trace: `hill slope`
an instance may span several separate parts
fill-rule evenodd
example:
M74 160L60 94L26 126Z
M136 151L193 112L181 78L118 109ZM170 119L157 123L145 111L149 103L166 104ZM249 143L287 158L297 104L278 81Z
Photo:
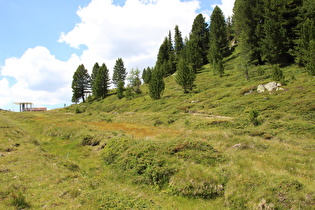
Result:
M0 173L6 175L1 177L0 208L16 207L50 208L80 208L84 209L107 208L123 209L128 208L200 209L273 208L285 209L312 208L315 203L314 167L315 105L315 79L307 75L302 68L291 66L282 68L287 79L282 91L257 93L256 85L271 82L271 66L263 66L259 69L255 67L250 68L250 80L246 81L234 55L225 61L225 76L221 78L213 74L210 66L205 65L197 75L195 92L185 95L176 83L173 76L166 78L166 89L161 100L152 100L149 96L145 85L141 86L142 94L135 95L130 99L124 98L119 100L114 94L100 101L76 105L59 110L54 110L44 113L19 113L1 112L0 153Z

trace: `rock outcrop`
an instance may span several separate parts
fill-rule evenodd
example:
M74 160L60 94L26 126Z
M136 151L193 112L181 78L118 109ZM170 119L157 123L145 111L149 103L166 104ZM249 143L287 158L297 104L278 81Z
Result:
M281 88L282 84L280 83L274 82L270 82L266 84L265 85L261 84L257 86L257 92L260 93L267 91L269 92L283 90L285 89Z

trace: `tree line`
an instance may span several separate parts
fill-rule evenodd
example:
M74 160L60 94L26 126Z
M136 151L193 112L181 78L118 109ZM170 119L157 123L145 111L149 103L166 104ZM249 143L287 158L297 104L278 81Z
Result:
M178 26L174 27L174 41L170 30L165 38L158 51L155 67L148 67L142 71L142 81L148 85L151 98L160 99L165 88L164 78L173 74L178 85L182 87L184 94L192 91L197 73L203 65L210 63L215 75L224 76L224 58L231 54L235 45L239 46L240 55L242 67L248 75L248 66L269 64L276 65L287 65L295 63L306 68L310 75L315 76L315 5L314 0L235 0L233 16L225 19L222 10L216 5L210 17L210 24L206 23L205 18L202 14L197 15L193 22L191 31L188 37L183 38ZM106 65L98 66L97 62L90 77L83 65L79 66L73 77L72 87L73 91L73 102L78 102L81 97L84 102L84 96L89 92L96 98L106 98L110 82ZM122 99L127 72L120 57L116 62L112 81L117 89L117 97ZM130 73L129 82L126 93L133 91L140 94L141 81L139 77L140 71L134 68Z

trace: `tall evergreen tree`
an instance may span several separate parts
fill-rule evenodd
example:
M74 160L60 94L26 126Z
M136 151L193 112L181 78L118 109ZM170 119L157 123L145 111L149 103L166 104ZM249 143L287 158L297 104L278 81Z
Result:
M96 89L92 87L94 87L94 83L98 73L98 71L100 67L98 63L96 62L93 67L91 76L91 80L92 94L95 95L97 94L94 92L95 90Z
M172 74L176 71L175 61L174 50L171 37L171 34L170 31L168 37L165 37L165 38L161 46L160 46L157 58L156 66L159 71L162 72L163 76L164 77L168 76Z
M118 86L118 82L121 81L124 83L125 79L127 75L127 72L125 66L124 68L124 63L122 59L123 58L118 58L116 61L114 68L113 75L113 79L112 77L113 82L116 86L116 87Z
M202 54L202 50L199 45L198 42L198 40L194 38L193 38L189 40L186 40L184 50L186 51L184 56L185 56L186 61L190 64L195 73L196 73L198 69L202 67L204 63Z
M222 71L222 66L223 68L222 62L224 55L226 55L228 47L228 40L226 24L224 16L222 10L217 6L216 6L211 16L210 21L210 25L209 38L210 36L209 44L210 46L208 56L210 64L211 62L215 67L215 71L219 72L222 77ZM215 65L215 64L219 64L220 65Z
M294 61L293 57L294 41L297 37L296 28L298 23L297 19L298 11L301 6L302 2L301 0L264 0L264 23L263 25L264 37L261 42L262 44L263 56L268 63L275 64L277 63L282 64L286 64Z
M314 66L315 60L314 56L315 50L314 46L315 38L315 5L313 1L314 0L304 0L303 5L300 9L300 14L298 18L299 19L298 30L298 37L296 41L297 46L296 47L296 62L300 65L302 65L306 67L310 74L311 75L315 76L315 64Z
M235 26L235 32L236 38L239 43L241 52L242 62L251 63L256 63L261 64L263 63L262 58L261 39L263 35L262 31L263 27L263 20L264 22L262 6L263 0L235 0L235 2L233 10L234 14L233 18Z
M168 62L167 76L170 75L171 75L176 72L175 54L172 38L171 31L169 31L168 42L168 51L169 57L167 62Z
M84 103L85 101L85 97L87 93L90 93L90 76L85 68L83 64L82 64L80 65L79 65L73 76L72 87L73 96L72 97L72 102L77 103L79 102L80 98L81 98Z
M138 69L137 67L137 69L133 69L131 70L127 79L128 79L130 87L134 90L135 93L141 93L140 87L141 83L140 77L139 74L140 76L140 71Z
M177 57L181 54L180 53L184 46L182 35L180 30L179 29L178 25L177 24L175 27L175 33L174 37L175 41L175 54Z
M189 63L182 57L181 57L177 65L177 73L175 79L177 84L181 86L183 89L185 94L186 93L187 93L193 89L193 85L196 77L195 72Z
M93 93L94 93L96 98L104 98L107 96L108 92L110 79L109 78L109 71L105 64L103 63L101 67L100 66L97 72L97 75L93 83L92 87Z
M234 27L234 21L232 17L230 15L227 19L226 24L227 31L228 41L232 41L233 40L235 36Z
M189 39L192 40L197 43L197 46L195 50L198 50L198 55L201 55L202 63L202 65L207 64L208 62L207 56L209 47L209 32L208 25L205 21L205 19L202 14L198 14L194 20L190 34L190 35Z
M150 82L152 71L150 67L147 67L147 68L143 70L142 77L143 80L145 84L148 84Z
M165 84L163 78L163 74L161 70L160 70L156 67L152 72L152 74L149 85L149 93L151 98L156 100L161 98L161 94L162 95L165 88Z

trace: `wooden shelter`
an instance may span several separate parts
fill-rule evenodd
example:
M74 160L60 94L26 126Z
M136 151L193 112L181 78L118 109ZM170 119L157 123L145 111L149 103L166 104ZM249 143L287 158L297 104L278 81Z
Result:
M33 111L47 111L47 108L45 107L34 108L33 105L33 103L29 102L15 102L16 105L19 105L19 108L20 112Z

